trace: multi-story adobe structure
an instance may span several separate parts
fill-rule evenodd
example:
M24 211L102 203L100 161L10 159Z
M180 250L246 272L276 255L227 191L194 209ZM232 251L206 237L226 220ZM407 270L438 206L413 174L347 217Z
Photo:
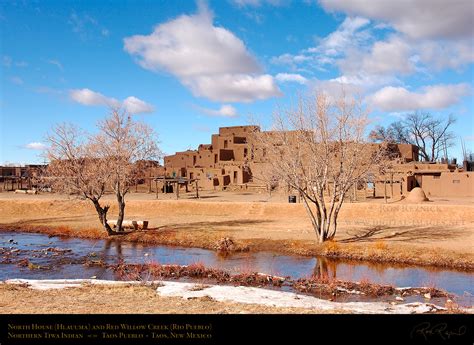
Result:
M215 189L220 190L225 189L254 188L263 187L264 181L261 177L265 175L265 149L251 146L249 138L250 134L261 132L258 126L236 126L234 127L221 127L218 134L213 134L211 138L211 144L200 144L197 150L186 150L164 158L164 171L166 176L178 178L198 179L200 188L207 190ZM418 147L410 144L390 144L390 149L393 159L393 166L386 175L374 176L367 189L372 189L367 193L377 197L399 197L406 194L415 187L422 187L429 196L455 196L474 195L472 182L474 178L471 172L464 171L451 164L435 164L418 162Z
M230 186L237 187L245 186L252 181L251 176L245 166L249 153L248 139L250 134L260 129L256 126L237 126L233 127L221 127L218 134L213 134L211 138L211 144L200 144L197 150L188 150L164 157L165 175L172 177L184 177L191 180L198 179L201 189L225 189Z

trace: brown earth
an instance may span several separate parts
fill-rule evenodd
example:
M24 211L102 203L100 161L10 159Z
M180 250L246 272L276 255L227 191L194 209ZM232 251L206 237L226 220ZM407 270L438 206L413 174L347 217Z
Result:
M436 200L419 204L396 202L386 204L379 200L344 204L338 223L338 232L335 241L320 245L315 242L315 236L302 204L287 204L283 196L272 196L241 192L230 192L218 193L201 193L202 199L191 199L193 194L183 195L181 200L170 200L171 195L167 195L168 200L162 200L164 196L160 194L160 200L155 200L153 194L131 194L126 209L126 219L149 220L151 229L122 236L124 240L137 241L149 243L214 248L217 240L224 237L230 237L237 243L237 249L272 250L284 253L308 255L324 255L344 258L394 262L409 264L443 266L461 269L474 270L474 204L471 200L457 199L452 202L448 200ZM6 229L47 232L52 234L98 238L105 238L92 205L88 202L53 194L31 195L18 195L11 193L0 193L0 229ZM109 195L106 200L112 204L109 219L116 217L117 209Z
M149 314L153 313L166 314L237 314L241 313L262 314L291 314L328 313L321 310L301 308L279 308L250 304L219 302L207 297L188 300L177 297L160 297L154 289L148 286L137 285L123 286L85 286L78 288L72 288L42 291L16 285L6 284L0 284L0 314L7 314L15 313L24 314L105 314ZM18 301L28 301L28 303L18 303Z

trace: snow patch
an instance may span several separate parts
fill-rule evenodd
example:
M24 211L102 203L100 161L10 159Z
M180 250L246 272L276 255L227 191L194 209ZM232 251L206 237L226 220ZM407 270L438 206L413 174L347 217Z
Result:
M191 283L166 281L161 283L164 284L156 289L161 296L168 297L180 297L188 299L197 298L207 296L219 301L233 302L251 304L257 304L275 307L290 307L314 309L329 311L344 311L356 313L381 314L387 314L391 313L402 314L425 313L440 310L444 310L445 308L431 304L418 302L414 303L392 305L386 302L333 302L310 296L288 292L269 290L260 288L239 286L209 285L205 290L196 290L192 288L197 284Z
M123 285L138 284L141 282L133 281L112 281L108 280L86 279L65 279L43 280L17 279L12 279L4 281L7 284L26 285L30 288L38 290L61 289L67 288L80 287L85 284L98 285Z

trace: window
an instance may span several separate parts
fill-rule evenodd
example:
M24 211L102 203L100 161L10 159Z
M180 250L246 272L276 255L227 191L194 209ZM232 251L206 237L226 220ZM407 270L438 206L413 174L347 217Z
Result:
M226 140L224 140L224 148L228 148L228 141Z
M247 157L248 151L248 149L246 148L244 148L244 157Z
M218 156L216 153L214 156L214 163L217 164L218 162Z

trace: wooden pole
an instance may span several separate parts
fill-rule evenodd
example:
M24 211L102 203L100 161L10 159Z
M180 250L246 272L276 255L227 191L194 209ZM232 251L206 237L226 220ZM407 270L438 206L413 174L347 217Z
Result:
M391 196L392 200L394 198L393 183L393 177L394 173L392 171L391 173L390 185L391 191Z
M386 204L387 202L387 189L386 185L387 185L386 177L384 175L384 200Z
M176 198L178 201L179 197L179 184L176 180L175 184L176 188Z
M149 188L148 192L151 193L152 191L152 172L150 168L149 173Z
M199 198L199 190L198 185L198 181L196 178L195 182L196 188L196 198L200 199Z
M155 182L156 194L156 199L158 199L158 182L155 178Z

